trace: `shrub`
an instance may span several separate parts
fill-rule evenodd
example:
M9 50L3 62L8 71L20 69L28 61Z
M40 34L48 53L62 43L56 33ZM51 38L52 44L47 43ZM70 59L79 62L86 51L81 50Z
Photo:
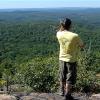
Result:
M91 63L91 58L93 58L93 55L91 53L87 54L88 53L84 52L80 54L79 57L78 65L77 72L77 82L75 87L79 90L78 91L90 92L91 90L91 92L95 90L93 89L98 87L95 86L98 84L100 85L100 84L96 76L96 71L91 69L92 67L93 69L94 64L93 66L94 62L92 61Z
M15 77L14 80L16 80L15 83L18 83L27 84L27 85L32 87L34 89L32 90L46 92L51 92L55 90L56 88L56 84L58 77L57 75L58 71L58 64L55 58L56 57L50 57L48 58L36 58L31 61L30 61L26 63L21 64L18 70L18 72Z

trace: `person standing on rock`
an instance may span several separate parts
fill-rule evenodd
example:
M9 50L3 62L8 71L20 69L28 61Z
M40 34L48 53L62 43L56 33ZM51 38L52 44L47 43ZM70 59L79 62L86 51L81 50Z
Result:
M59 61L60 69L59 67L60 71L60 95L65 96L65 100L74 100L72 96L71 95L71 90L72 86L76 83L76 78L77 74L76 73L77 69L76 71L77 63L77 57L79 50L79 49L84 47L83 43L78 34L74 33L69 31L71 27L72 22L71 21L70 19L66 18L66 19L60 22L60 28L58 32L57 33L57 38L60 45Z

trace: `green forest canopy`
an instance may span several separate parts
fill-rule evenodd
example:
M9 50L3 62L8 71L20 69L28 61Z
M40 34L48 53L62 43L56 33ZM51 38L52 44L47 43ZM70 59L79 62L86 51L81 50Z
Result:
M56 77L55 72L54 70L58 70L58 62L59 46L58 42L56 38L56 33L58 28L59 22L59 20L64 18L67 17L71 19L72 19L73 23L72 31L73 31L80 35L83 40L85 44L85 50L83 56L80 58L84 57L83 61L86 68L85 70L95 72L95 74L99 74L100 72L100 21L100 9L75 9L77 10L64 8L62 9L35 9L27 10L29 9L21 10L1 10L0 13L0 74L1 80L4 76L4 72L5 73L12 76L13 78L12 82L14 83L20 82L15 80L19 77L18 75L17 77L18 73L23 73L23 75L31 74L34 76L30 70L30 73L25 72L25 68L27 69L31 64L35 67L39 67L41 69L39 69L36 69L37 73L40 72L44 69L41 68L45 66L45 69L52 72L51 74L49 73L44 74L44 76L48 75L49 78L54 75L55 76L50 79L54 82L50 84L50 87L54 88L55 81L56 81L54 77ZM30 86L34 87L34 82L29 81L33 79L28 79L29 78L28 76L26 81L24 78L25 76L20 76L23 77L23 83L23 84L27 84ZM38 75L41 79L43 74L44 73L40 74L36 74L37 75L36 79L37 79ZM45 80L40 83L40 86L38 86L34 89L39 88L40 90L41 84L41 83L45 82ZM47 86L46 90L49 90ZM47 65L48 66L50 67L48 69ZM51 69L50 65L51 66L53 67ZM44 61L48 60L47 61L47 62ZM35 81L35 77L34 80Z

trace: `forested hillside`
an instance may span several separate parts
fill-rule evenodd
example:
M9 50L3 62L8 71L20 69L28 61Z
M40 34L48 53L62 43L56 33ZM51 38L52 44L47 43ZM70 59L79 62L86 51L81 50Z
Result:
M85 44L85 46L84 51L81 51L79 55L78 66L78 75L76 87L79 91L82 87L84 89L86 86L91 87L100 85L100 81L98 77L95 76L100 74L100 9L86 9L80 8L76 9L72 8L63 8L61 9L27 9L5 10L0 10L0 79L1 81L0 86L2 86L6 84L8 85L17 84L22 84L30 86L33 89L37 91L44 91L48 92L52 91L56 91L58 87L58 73L59 65L58 67L59 59L58 61L59 51L59 46L58 42L56 38L56 33L58 29L59 21L59 20L67 17L72 19L73 22L72 31L75 32L80 35Z

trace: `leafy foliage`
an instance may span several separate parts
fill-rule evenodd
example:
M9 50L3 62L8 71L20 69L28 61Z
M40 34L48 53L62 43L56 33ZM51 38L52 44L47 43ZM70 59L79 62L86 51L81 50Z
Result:
M55 90L55 86L58 78L57 76L57 72L58 68L57 62L55 58L55 57L52 56L48 58L47 57L45 58L35 58L34 60L30 61L29 61L26 63L21 64L19 68L18 69L18 73L16 74L14 79L15 81L16 83L16 80L19 84L23 84L22 83L26 85L30 86L34 89L33 90L45 92L50 92Z

